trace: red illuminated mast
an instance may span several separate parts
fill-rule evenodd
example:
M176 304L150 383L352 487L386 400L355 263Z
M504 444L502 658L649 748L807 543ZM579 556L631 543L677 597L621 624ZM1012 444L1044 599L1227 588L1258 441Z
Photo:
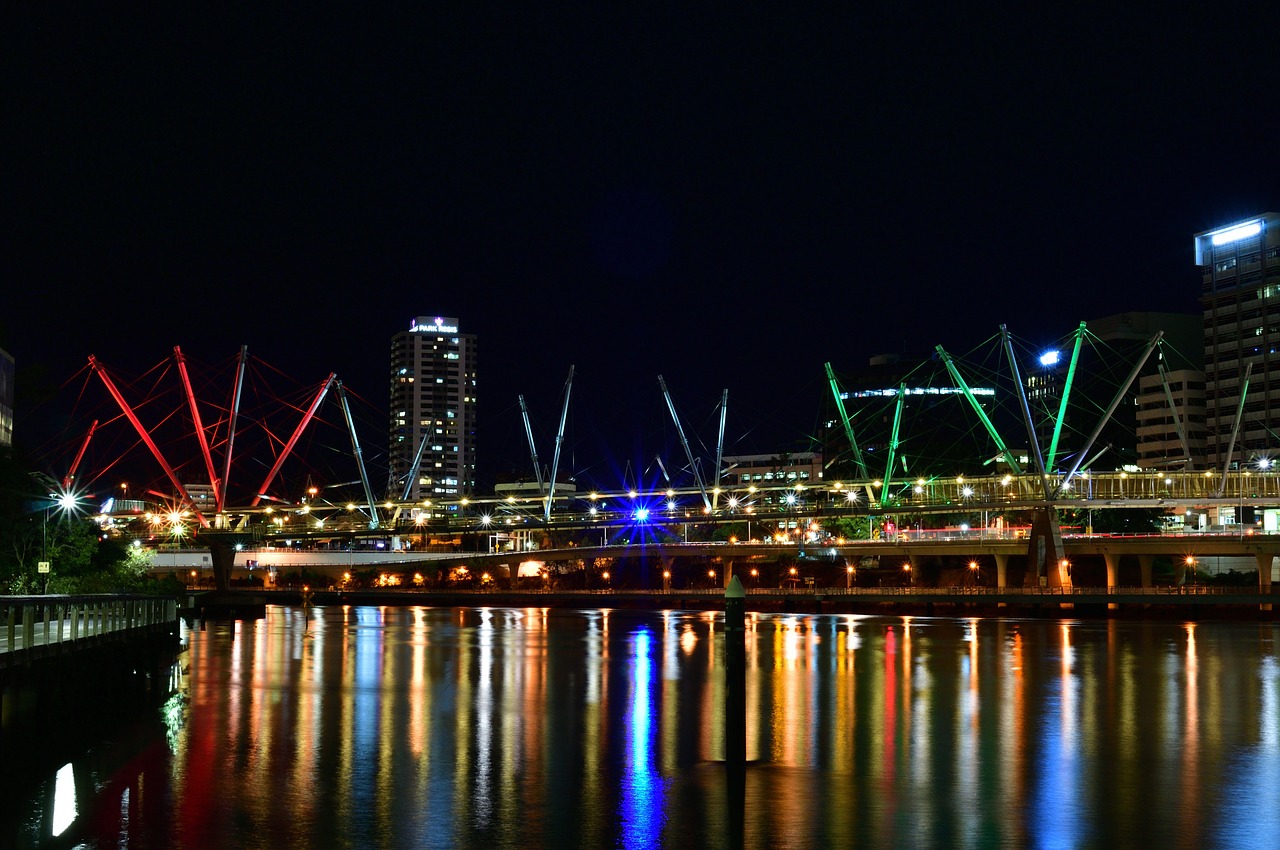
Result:
M66 491L70 489L78 468L85 454L90 441L100 421L95 419L91 425L69 470L62 482L63 491Z
M180 482L174 470L163 456L151 436L143 426L108 375L104 367L100 365L95 356L90 355L88 359L92 368L100 377L106 387L141 438L163 469L182 500L191 506L202 527L209 528L209 522L195 506L187 493L185 486Z
M295 430L252 500L251 507L256 507L267 492L268 488L284 463L291 451L322 402L329 388L336 378L336 373L331 372L320 388L311 405Z
M174 346L174 355L187 399L207 472L215 500L216 510L220 513L222 501L222 486L216 475L210 449L186 366L185 359L179 347Z

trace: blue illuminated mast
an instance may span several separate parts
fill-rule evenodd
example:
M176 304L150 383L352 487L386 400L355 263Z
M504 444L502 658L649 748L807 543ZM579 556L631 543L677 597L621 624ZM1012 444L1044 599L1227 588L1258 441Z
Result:
M531 454L532 463L534 468L536 481L539 495L543 492L543 481L540 466L525 399L523 394L519 394L518 398L525 430Z
M564 434L574 374L574 366L571 365L565 387L563 405L557 433L544 514L544 521L549 524L555 491L556 479Z
M658 375L658 380L663 394L696 481L705 506L709 511L712 506L698 467L694 459L689 445L662 375Z
M723 472L722 465L724 439L727 409L728 388L723 390L720 408L720 418L715 467L716 471L713 492L713 509L718 508L718 499Z

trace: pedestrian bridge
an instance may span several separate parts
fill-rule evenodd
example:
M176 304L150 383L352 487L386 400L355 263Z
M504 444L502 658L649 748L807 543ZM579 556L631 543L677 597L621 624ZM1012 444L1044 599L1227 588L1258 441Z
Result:
M375 569L402 572L418 565L436 567L463 565L479 568L502 565L513 568L523 561L548 563L597 559L644 558L663 560L693 556L726 565L716 573L727 581L735 565L799 553L796 543L752 542L738 543L662 542L483 552L441 551L280 548L248 548L235 553L234 578L304 570L338 579L347 572ZM1107 564L1108 587L1118 587L1119 558L1134 555L1140 563L1143 587L1150 587L1152 563L1159 556L1172 557L1177 562L1214 556L1250 558L1258 567L1260 588L1271 587L1280 553L1280 536L1248 533L1180 534L1126 536L1097 534L1063 535L1065 557L1101 556ZM978 530L942 534L906 532L888 540L806 543L801 548L812 556L856 562L863 557L897 560L912 567L922 558L942 556L981 559L985 568L995 565L996 587L1007 587L1008 559L1026 555L1028 543L1020 530ZM155 555L151 569L159 573L178 572L192 584L208 580L211 567L208 549L162 550Z

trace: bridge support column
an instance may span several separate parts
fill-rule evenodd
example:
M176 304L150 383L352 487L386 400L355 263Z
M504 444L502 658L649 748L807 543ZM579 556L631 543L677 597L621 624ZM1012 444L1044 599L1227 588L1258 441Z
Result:
M1106 566L1106 576L1107 588L1109 592L1114 590L1118 584L1118 571L1120 558L1120 554L1107 553L1103 554ZM1113 611L1118 607L1117 603L1110 602L1107 607Z
M919 555L911 554L908 557L911 568L910 573L910 579L909 583L914 586L919 583L919 578L921 559Z
M235 557L235 547L229 540L213 539L205 539L210 551L216 590L223 591L229 588Z
M1257 553L1256 560L1258 565L1259 581L1259 592L1266 594L1270 594L1272 586L1272 576L1274 553ZM1264 611L1272 611L1272 604L1268 602L1260 605L1260 609Z
M1028 539L1028 568L1024 584L1028 587L1070 587L1071 583L1063 548L1058 514L1056 508L1048 507L1034 511L1032 529Z
M1118 571L1120 555L1111 553L1104 553L1104 558L1106 566L1106 581L1108 590L1114 589L1118 584Z
M997 588L1002 589L1008 587L1007 578L1007 571L1009 555L997 553L994 556L996 563L996 568Z
M1141 587L1148 588L1152 586L1152 571L1154 556L1147 554L1141 554L1138 556L1141 576Z

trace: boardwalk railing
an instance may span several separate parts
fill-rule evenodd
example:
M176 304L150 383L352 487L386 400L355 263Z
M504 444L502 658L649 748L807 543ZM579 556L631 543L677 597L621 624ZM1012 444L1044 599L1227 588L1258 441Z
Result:
M88 595L84 596L0 596L0 666L8 666L28 660L33 657L68 650L80 645L115 639L122 639L173 626L177 621L177 603L173 599L153 597L112 595Z

